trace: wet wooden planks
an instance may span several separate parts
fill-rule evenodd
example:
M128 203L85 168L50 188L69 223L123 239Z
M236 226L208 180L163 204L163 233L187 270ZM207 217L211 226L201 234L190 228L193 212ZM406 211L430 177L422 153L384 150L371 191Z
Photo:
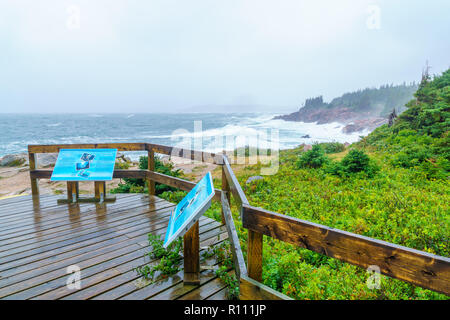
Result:
M25 196L0 200L0 299L206 299L224 299L225 288L212 270L202 270L200 285L183 285L183 270L172 277L157 280L152 283L142 281L134 269L139 266L158 263L158 261L150 261L146 254L149 250L147 238L149 233L164 236L173 204L157 197L138 194L119 194L115 203L100 204L92 203L58 205L56 201L61 196L45 195L39 197ZM227 238L226 228L218 222L203 216L200 221L200 246L204 247L220 243ZM69 289L66 284L68 279L72 274L68 271L68 266L78 266L81 271L81 289ZM217 265L218 261L201 257L201 265Z

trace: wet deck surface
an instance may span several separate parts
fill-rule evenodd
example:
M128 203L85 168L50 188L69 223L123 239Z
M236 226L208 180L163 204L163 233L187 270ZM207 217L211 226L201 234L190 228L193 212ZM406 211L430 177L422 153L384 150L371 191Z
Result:
M164 236L173 204L159 198L135 194L118 194L116 202L101 205L90 203L57 205L57 199L64 196L46 195L34 200L30 195L0 200L0 299L221 299L225 299L225 287L210 269L201 272L201 282L199 286L183 285L183 271L174 276L148 284L139 277L134 268L147 264L152 263L146 254L149 250L147 237L149 233ZM227 238L226 227L209 218L202 217L200 221L200 246L204 247L218 243ZM81 270L81 288L68 288L66 284L72 274L68 272L68 266L78 266ZM201 256L201 265L213 265L217 263L212 257L204 262Z

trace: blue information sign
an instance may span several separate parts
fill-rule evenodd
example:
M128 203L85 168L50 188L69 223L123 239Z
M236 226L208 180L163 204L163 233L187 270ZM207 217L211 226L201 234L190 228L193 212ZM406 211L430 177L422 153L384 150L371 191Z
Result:
M117 149L61 149L58 156L51 178L52 181L102 181L111 180L113 175L115 161L116 157Z
M211 200L215 193L211 174L209 171L198 183L177 205L172 212L165 237L164 246L166 248L173 241L177 238L185 234L190 228L203 214L211 205Z

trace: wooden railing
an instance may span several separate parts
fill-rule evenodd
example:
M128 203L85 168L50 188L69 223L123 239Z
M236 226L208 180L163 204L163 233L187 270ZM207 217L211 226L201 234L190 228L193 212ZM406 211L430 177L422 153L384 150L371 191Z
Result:
M442 293L450 296L450 259L425 252L321 225L251 206L248 201L231 167L226 155L183 149L148 143L109 143L103 144L39 145L32 145L28 147L30 163L30 176L33 196L38 194L37 179L49 179L53 170L36 168L35 153L56 153L61 149L114 148L120 151L148 151L148 170L114 170L113 178L142 178L148 181L149 194L155 194L154 182L168 185L189 192L196 184L186 180L165 175L154 171L154 154L157 153L217 164L222 167L222 190L216 189L215 200L220 201L222 205L222 222L226 225L232 250L236 274L240 280L241 299L289 299L288 297L262 284L262 267L263 235L283 241L362 267L377 266L382 274ZM231 212L231 195L236 203L244 228L248 229L247 252L247 265L245 262Z

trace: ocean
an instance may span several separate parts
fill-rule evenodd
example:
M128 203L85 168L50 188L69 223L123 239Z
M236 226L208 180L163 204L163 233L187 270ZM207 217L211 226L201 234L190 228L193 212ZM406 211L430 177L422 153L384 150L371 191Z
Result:
M342 133L342 124L335 123L318 125L313 123L289 122L282 120L271 120L277 114L261 113L235 113L225 114L203 113L179 114L159 113L157 114L0 114L0 157L9 154L26 152L28 144L57 144L123 142L146 142L183 147L212 152L218 152L248 145L261 148L271 148L288 149L304 143L309 144L316 142L328 142L332 141L353 143L358 140L361 135L365 135L369 132L346 134ZM136 152L133 156L139 156Z

